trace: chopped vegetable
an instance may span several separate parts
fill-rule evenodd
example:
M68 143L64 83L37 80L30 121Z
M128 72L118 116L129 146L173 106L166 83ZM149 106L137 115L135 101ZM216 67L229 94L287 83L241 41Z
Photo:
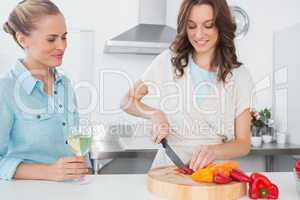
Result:
M241 182L249 182L250 180L249 175L248 177L245 173L238 169L232 169L231 174L232 175L230 175L233 180Z
M232 182L232 178L219 173L218 173L214 175L214 183L221 184L226 184Z

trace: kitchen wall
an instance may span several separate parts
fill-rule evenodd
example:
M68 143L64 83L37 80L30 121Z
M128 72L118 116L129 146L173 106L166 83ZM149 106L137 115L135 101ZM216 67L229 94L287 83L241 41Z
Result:
M132 27L138 23L138 0L120 0L110 1L104 0L94 1L90 0L80 1L54 0L66 17L67 22L69 29L83 29L94 30L94 58L93 66L81 66L93 70L92 76L93 84L99 94L97 98L99 99L97 107L91 115L94 120L99 120L111 122L116 120L116 116L120 119L129 119L128 116L118 110L120 99L128 87L128 81L125 77L115 73L103 74L105 80L104 84L100 85L99 80L102 71L107 69L112 70L120 70L126 74L133 81L139 78L142 73L151 62L154 56L150 55L134 55L104 54L103 49L105 41ZM268 84L268 79L271 75L273 60L273 32L296 23L300 21L300 14L297 9L300 7L300 1L296 0L276 1L270 0L258 1L260 0L229 0L230 5L239 5L246 10L250 17L250 29L246 37L236 41L239 56L241 61L248 67L253 77L259 88L268 87L259 92L256 104L258 108L270 106L272 102L271 88ZM11 66L17 54L18 56L22 55L20 49L15 54L17 47L9 36L1 31L0 36L0 45L7 48L1 48L0 54L1 70L2 72ZM167 0L168 7L167 12L167 23L175 28L176 25L176 16L181 0ZM18 1L6 0L2 0L0 11L0 21L4 22L9 12ZM117 111L113 114L100 114L100 111L111 112L111 110ZM81 70L67 66L64 68L79 71ZM77 43L76 39L68 42L71 43ZM89 89L85 92L90 92L94 89ZM74 56L70 55L73 60Z
M90 85L84 88L92 97L98 99L95 109L90 113L86 114L85 116L92 119L96 122L115 123L121 121L127 123L134 122L138 119L129 116L119 110L119 103L121 98L129 87L129 83L128 79L132 81L137 80L153 59L154 55L134 55L104 54L103 51L105 41L132 27L138 23L138 0L116 0L112 1L104 0L79 0L75 1L65 0L54 0L66 17L68 27L73 31L69 41L72 51L77 48L81 48L81 44L89 41L91 45L90 53L94 55L91 57L80 53L76 56L72 55L68 55L65 59L75 62L86 63L81 66L64 66L65 71L73 71L73 77L80 77L82 71L81 67L90 72L86 74L84 78L89 81ZM270 85L273 62L273 32L300 22L300 0L294 0L276 1L272 0L229 0L230 5L237 5L246 10L250 17L250 29L248 34L243 38L236 41L240 60L248 67L259 90L258 96L256 104L258 108L266 107L270 107L272 103L272 97ZM0 73L10 68L14 62L15 58L20 57L22 53L10 37L2 31L0 31ZM176 16L181 0L167 0L168 7L167 12L167 23L175 28L176 25ZM0 13L0 22L3 23L9 12L18 1L12 0L1 0ZM78 30L93 30L93 44L87 39L78 39ZM91 91L97 91L96 95ZM99 80L102 75L103 79Z
M1 12L0 17L0 25L1 29L0 34L0 64L0 73L2 73L8 70L15 61L16 56L17 57L22 56L22 52L9 36L9 35L5 33L2 29L2 25L5 21L7 17L9 12L12 8L16 2L7 0L7 1L2 3L0 7Z

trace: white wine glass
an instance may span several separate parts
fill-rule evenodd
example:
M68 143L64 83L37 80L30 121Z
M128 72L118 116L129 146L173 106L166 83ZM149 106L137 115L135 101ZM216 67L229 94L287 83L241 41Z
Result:
M67 140L68 146L70 150L74 155L79 156L86 156L89 152L91 148L92 140L92 127L88 126L79 126L77 127L71 127L70 130L69 135ZM75 181L75 182L79 182L81 184L87 184L89 183L86 178L83 177Z

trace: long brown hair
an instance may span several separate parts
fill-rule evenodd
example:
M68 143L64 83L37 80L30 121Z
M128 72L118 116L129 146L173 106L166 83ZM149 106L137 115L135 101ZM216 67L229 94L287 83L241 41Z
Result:
M218 29L219 33L219 36L214 55L210 65L218 67L218 80L221 81L226 82L226 78L229 73L231 73L232 69L238 67L242 65L237 59L236 51L234 43L236 25L233 20L229 7L226 0L184 0L181 6L177 20L177 34L175 38L170 47L171 51L173 52L173 56L170 60L175 68L175 74L178 79L184 75L184 69L188 64L189 54L193 52L193 48L188 39L186 30L187 28L187 22L193 6L206 4L211 6L213 8L215 25Z

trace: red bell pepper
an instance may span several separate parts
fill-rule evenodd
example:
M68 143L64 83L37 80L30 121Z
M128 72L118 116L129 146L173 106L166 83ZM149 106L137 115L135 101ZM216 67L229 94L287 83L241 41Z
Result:
M249 175L248 177L245 173L238 169L233 169L232 168L231 173L230 175L233 180L241 182L249 182L250 180Z
M226 184L232 182L232 178L224 175L221 173L217 173L215 174L214 175L214 183L219 184Z
M187 166L183 166L185 167L176 168L175 171L182 174L187 175L191 175L195 172Z
M294 166L295 171L299 180L300 180L300 160L297 160Z
M297 160L295 164L295 169L297 172L300 171L300 160Z
M278 187L274 184L265 176L261 174L257 173L252 173L252 176L251 174L250 178L249 197L252 199L278 199L279 193Z

